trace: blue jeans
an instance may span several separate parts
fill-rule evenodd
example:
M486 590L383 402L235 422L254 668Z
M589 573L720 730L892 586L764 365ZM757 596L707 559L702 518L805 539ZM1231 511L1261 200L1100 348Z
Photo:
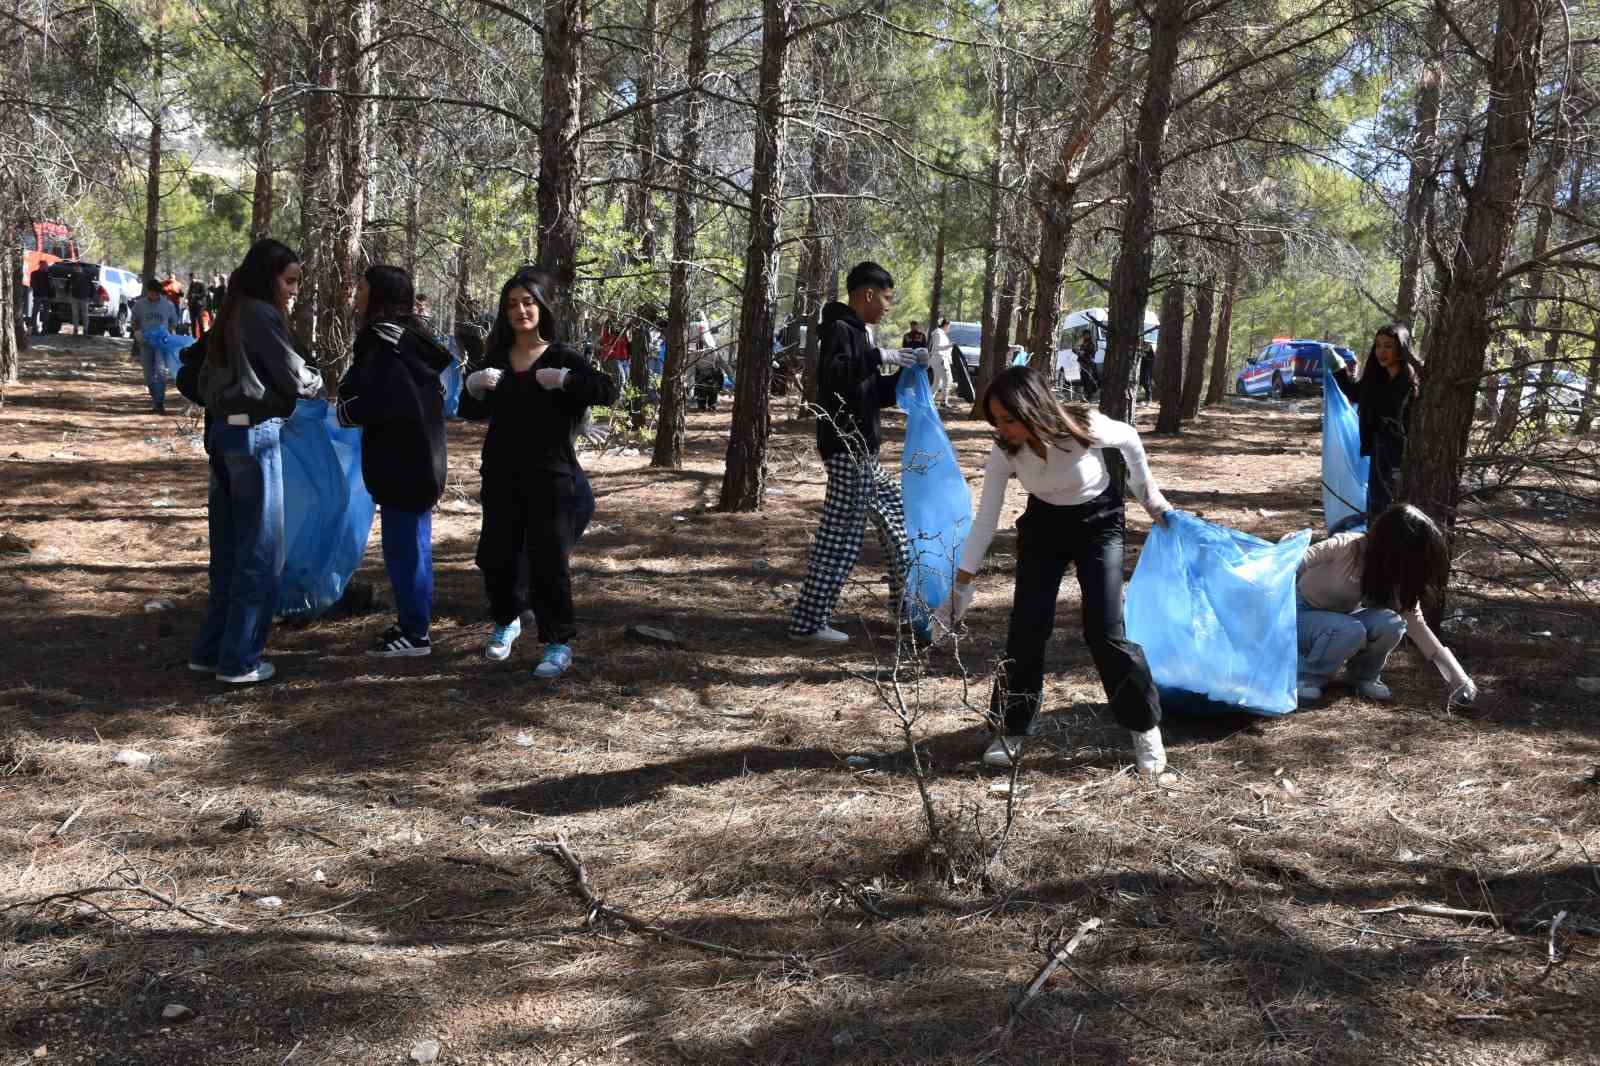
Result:
M140 339L135 339L134 346L145 375L145 383L155 408L159 409L164 408L164 400L166 388L166 367L161 354L150 344Z
M381 538L384 561L395 597L399 628L409 636L427 637L430 625L433 578L431 547L431 511L411 512L385 506L380 509Z
M285 562L283 488L280 445L281 419L270 419L255 426L233 426L220 419L211 428L210 475L208 509L210 544L210 592L205 614L190 660L203 665L215 664L218 673L232 676L249 672L259 664L277 607L280 581Z
M1301 604L1297 612L1298 661L1299 682L1320 687L1332 678L1342 666L1346 668L1349 678L1357 682L1378 680L1387 657L1406 633L1406 624L1396 612L1381 608L1364 608L1348 614L1309 608Z

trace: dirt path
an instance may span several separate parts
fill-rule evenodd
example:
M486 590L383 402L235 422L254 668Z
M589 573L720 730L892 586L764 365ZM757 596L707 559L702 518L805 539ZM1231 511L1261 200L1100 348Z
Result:
M418 1040L439 1040L447 1063L1585 1063L1599 1061L1600 847L1600 702L1572 680L1600 674L1596 612L1583 604L1476 598L1446 636L1485 691L1471 714L1444 715L1441 682L1409 649L1390 663L1394 705L1367 704L1342 691L1324 707L1275 720L1236 717L1169 724L1170 787L1136 786L1065 602L1047 681L1046 736L1027 764L1003 861L984 869L1006 809L976 758L985 740L975 713L1005 629L1017 494L991 552L960 660L936 651L916 686L923 750L961 884L943 884L928 871L921 807L902 743L867 678L885 659L882 571L870 546L841 613L858 639L842 653L802 653L783 638L823 484L806 427L780 421L769 509L759 515L714 515L728 413L692 416L687 468L652 472L643 456L607 455L588 462L600 509L574 564L581 632L575 672L554 686L533 683L531 637L508 664L485 664L482 586L473 567L478 426L452 425L451 491L435 521L436 655L391 663L361 654L389 619L383 611L273 633L278 682L230 692L184 669L205 591L205 470L192 419L150 415L124 341L57 338L25 355L25 379L0 408L0 530L34 546L0 558L0 907L91 886L118 889L0 912L0 1061L154 1064L407 1063ZM1233 401L1177 440L1147 440L1167 496L1178 506L1272 539L1318 521L1316 416L1295 406ZM566 834L600 898L670 934L786 960L733 957L584 915L564 866L538 846ZM1009 1002L1086 918L1103 921L1004 1035ZM1527 512L1552 549L1593 558L1596 515ZM1497 912L1523 926L1361 911L1409 902ZM951 428L967 470L979 470L987 427L959 420ZM670 628L683 644L665 649L622 636L636 622ZM150 771L112 764L124 747L157 756ZM363 575L384 586L374 541ZM1132 510L1130 544L1149 525Z

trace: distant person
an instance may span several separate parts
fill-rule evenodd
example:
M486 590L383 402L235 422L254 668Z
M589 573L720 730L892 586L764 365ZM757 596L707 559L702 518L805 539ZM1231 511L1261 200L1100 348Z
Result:
M1329 347L1323 349L1324 359L1338 387L1357 408L1361 455L1370 457L1366 507L1369 524L1386 511L1394 499L1405 454L1410 411L1420 389L1420 370L1413 350L1411 332L1406 326L1392 323L1378 329L1358 379L1353 377L1341 358Z
M1135 354L1138 359L1138 384L1142 397L1142 402L1148 403L1152 402L1154 377L1156 365L1156 351L1149 342L1143 342L1138 347Z
M817 370L817 398L823 414L817 420L817 442L828 478L821 518L810 553L805 579L787 629L791 640L843 644L850 638L829 624L845 582L856 563L869 517L875 526L889 571L891 610L898 621L909 613L902 599L909 565L909 551L899 479L879 465L879 409L893 405L901 370L929 363L929 352L875 347L867 329L893 308L892 276L874 261L855 264L847 276L848 303L831 302L822 309ZM893 367L891 376L879 372Z
M31 333L43 334L48 315L51 298L51 284L47 264L41 260L29 277L30 302L28 319Z
M1429 517L1414 506L1396 504L1379 513L1368 532L1339 533L1310 547L1301 561L1297 580L1298 694L1301 704L1322 699L1324 687L1341 668L1361 697L1386 703L1394 697L1380 676L1388 656L1405 635L1440 672L1454 700L1471 704L1478 691L1451 652L1437 638L1423 619L1420 607L1423 596L1442 590L1448 576L1449 558L1443 533Z
M942 406L947 404L951 383L951 358L953 346L948 331L949 319L945 317L940 319L930 336L928 345L930 356L929 367L932 373L932 383L937 403Z
M1010 479L1016 478L1028 494L1025 511L1017 520L1016 576L1004 659L991 696L990 718L996 734L982 757L986 766L1011 767L1032 727L1042 700L1045 652L1055 623L1060 585L1069 567L1076 572L1082 607L1082 630L1116 721L1130 732L1137 768L1145 776L1156 777L1166 768L1159 695L1141 646L1127 639L1123 615L1123 564L1125 508L1120 487L1106 466L1105 451L1118 450L1126 465L1130 487L1154 522L1162 525L1171 506L1160 493L1136 429L1092 410L1064 408L1039 372L1025 365L1004 368L984 393L983 411L996 433L985 466L979 508L959 562L951 595L936 616L944 627L953 629L973 600L975 578L996 529Z
M207 295L207 308L214 322L216 317L220 311L226 295L227 285L226 277L219 272L213 276Z
M362 427L362 477L379 509L383 558L394 594L398 618L367 654L379 657L419 657L431 654L430 627L434 583L431 544L431 514L446 485L447 455L442 374L454 357L438 343L430 326L412 312L417 303L410 273L393 265L370 266L359 281L353 301L358 327L352 364L338 387L340 423Z
M89 317L88 312L89 304L95 293L95 282L88 269L87 265L74 261L68 288L71 311L72 325L79 336L87 334Z
M186 298L188 309L191 335L198 338L205 332L208 289L197 273L191 272L186 292Z
M293 413L297 400L319 398L323 388L322 374L306 364L287 328L287 321L304 274L298 254L277 240L263 239L253 244L234 274L215 328L209 333L197 387L211 418L209 449L210 477L208 508L210 551L208 604L190 656L189 669L233 685L269 680L276 671L263 654L276 609L285 560L284 497L280 440L283 419Z
M915 349L928 347L927 335L921 330L920 322L915 320L910 323L910 328L901 338L901 347L907 349Z
M130 311L135 357L143 369L147 388L151 398L153 413L165 414L164 400L166 389L166 365L160 350L143 336L146 330L163 330L174 335L182 331L179 316L168 300L164 299L160 283L153 280L146 283L143 297L132 304Z
M1099 365L1096 361L1098 345L1092 332L1085 332L1079 339L1074 349L1079 369L1080 388L1086 401L1092 401L1098 395L1101 379Z
M546 271L524 266L502 286L498 313L486 345L485 366L467 375L461 406L462 418L489 420L482 450L482 523L475 561L483 575L493 626L483 654L490 660L506 661L522 631L521 614L531 607L545 650L533 673L540 678L557 678L571 666L576 631L569 556L586 522L589 504L574 441L591 405L608 405L616 401L617 386L574 348L559 341L560 325L552 310L554 278Z
M165 296L179 312L181 321L184 310L185 288L178 280L175 274L169 271L162 283L162 291Z

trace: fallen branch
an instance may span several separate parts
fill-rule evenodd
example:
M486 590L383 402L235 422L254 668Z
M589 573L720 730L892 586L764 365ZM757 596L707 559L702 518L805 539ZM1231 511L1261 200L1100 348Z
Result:
M750 961L800 963L805 961L802 957L788 953L750 951L688 937L663 929L620 909L609 906L594 891L582 862L570 848L564 834L558 834L556 841L539 845L540 850L557 859L571 875L571 889L586 909L585 926L592 926L597 918L609 919L640 933L729 957Z
M1190 1039L1184 1034L1168 1029L1136 1011L1122 1001L1089 980L1063 960L1061 965L1078 980L1093 991L1097 993L1147 1027L1175 1039L1184 1040Z
M125 885L101 885L54 893L35 899L12 904L0 908L0 912L27 906L38 907L57 900L68 899L87 903L86 896L100 893L129 891L142 894L205 925L241 932L250 932L248 928L200 913L178 903L171 897L141 884L132 883Z
M1012 1003L1008 1020L1002 1034L1002 1041L1009 1038L1024 1009L1037 997L1048 980L1079 947L1087 936L1102 925L1102 920L1096 916L1082 922L1073 936L1065 945L1057 949L1039 970L1020 996Z
M76 807L57 828L53 833L53 837L60 838L71 826L76 821L87 805L88 800L86 799L81 802Z
M1548 924L1566 924L1569 928L1591 935L1600 935L1600 928L1580 922L1565 920L1565 911L1557 915L1555 921L1527 916L1511 917L1488 911L1463 909L1430 904L1406 903L1386 907L1360 910L1361 914L1387 914L1398 913L1467 921L1488 920L1498 927L1528 930L1538 929Z

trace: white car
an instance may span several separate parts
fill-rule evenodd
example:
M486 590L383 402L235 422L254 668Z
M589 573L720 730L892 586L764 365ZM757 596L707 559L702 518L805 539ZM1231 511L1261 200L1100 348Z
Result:
M78 273L88 273L93 287L87 308L89 334L106 332L115 337L125 336L129 328L132 304L141 297L143 286L137 274L123 269L78 261L61 261L51 265L47 270L51 281L51 297L45 323L46 333L58 333L62 324L72 323L71 287Z

